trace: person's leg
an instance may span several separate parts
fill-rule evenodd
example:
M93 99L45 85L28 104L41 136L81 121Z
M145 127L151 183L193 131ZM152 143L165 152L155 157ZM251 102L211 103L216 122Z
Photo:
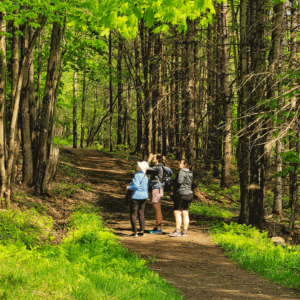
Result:
M137 234L137 226L136 221L137 223L137 217L138 207L139 205L138 200L135 200L131 199L130 206L130 217L132 229L134 235L136 236Z
M181 229L182 221L182 212L178 210L175 210L174 213L176 225L176 229L180 230Z
M138 209L139 217L140 229L144 235L145 227L145 221L144 212L146 200L139 200L139 205Z
M189 211L185 210L184 212L183 210L183 227L182 236L187 236L187 232L189 224Z
M153 203L153 205L155 212L156 224L156 228L160 229L161 231L163 216L162 217L161 207L161 203Z
M174 210L175 221L176 223L176 228L174 232L169 235L171 237L177 237L181 236L180 227L181 229L182 221L182 211L176 210Z
M155 212L156 225L154 229L149 231L152 234L161 234L162 232L162 228L161 230L162 224L162 220L163 220L161 208L161 198L163 194L163 190L157 189L153 189L152 192L152 202Z

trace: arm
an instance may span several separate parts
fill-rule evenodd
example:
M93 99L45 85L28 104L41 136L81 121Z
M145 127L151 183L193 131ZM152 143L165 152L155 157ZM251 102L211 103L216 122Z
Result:
M137 174L136 174L133 179L131 183L130 184L128 189L132 191L136 191L139 188L141 181L138 177Z
M184 181L184 176L182 171L180 170L178 175L178 179L177 180L178 184L182 184Z

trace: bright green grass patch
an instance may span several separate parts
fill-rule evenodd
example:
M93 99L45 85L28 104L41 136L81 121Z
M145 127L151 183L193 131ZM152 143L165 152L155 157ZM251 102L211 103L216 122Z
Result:
M62 244L56 246L50 245L30 250L26 246L9 244L5 246L0 244L0 299L110 299L182 299L178 292L156 273L150 270L146 265L146 261L125 249L111 231L103 228L101 219L94 213L76 212L70 220L69 235Z
M0 210L0 244L5 245L13 244L17 246L26 246L26 248L30 249L33 247L40 246L45 243L49 237L49 234L52 228L53 224L52 218L45 216L41 216L34 208L25 212L22 212L18 210Z
M300 247L291 246L283 248L282 246L275 246L267 237L267 232L261 233L251 226L241 225L234 223L228 225L221 223L223 224L213 225L210 230L214 241L223 248L229 251L228 255L232 260L237 261L240 266L246 269L254 271L259 273L265 277L291 288L300 288Z
M203 215L211 217L226 218L230 218L234 216L236 216L227 210L215 205L211 205L209 206L198 202L194 202L191 204L190 211L191 212L197 214Z

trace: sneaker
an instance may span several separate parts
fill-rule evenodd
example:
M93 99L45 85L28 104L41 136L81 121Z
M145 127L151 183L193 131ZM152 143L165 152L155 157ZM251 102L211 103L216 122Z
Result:
M187 230L184 230L181 232L181 236L185 237L189 236L187 234Z
M132 237L137 238L138 236L138 234L134 233L133 233L129 236Z
M168 236L173 237L180 237L181 235L181 234L180 230L176 229L173 233Z
M155 229L149 231L151 235L152 234L162 234L162 230L157 228L153 228Z

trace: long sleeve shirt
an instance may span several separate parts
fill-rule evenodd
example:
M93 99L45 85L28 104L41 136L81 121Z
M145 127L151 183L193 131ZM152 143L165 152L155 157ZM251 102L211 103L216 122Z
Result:
M141 171L140 171L136 173L133 179L130 184L128 189L134 192L132 196L132 199L140 200L147 199L148 197L148 180L149 182L147 175Z

